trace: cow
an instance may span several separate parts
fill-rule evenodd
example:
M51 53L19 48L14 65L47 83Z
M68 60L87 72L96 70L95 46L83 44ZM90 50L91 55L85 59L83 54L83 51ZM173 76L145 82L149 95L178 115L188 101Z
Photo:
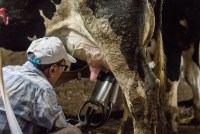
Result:
M125 97L128 115L122 123L120 133L164 133L165 123L163 115L162 101L160 85L163 85L163 65L159 63L163 63L162 55L158 56L159 60L155 61L155 70L158 77L154 74L152 70L148 65L145 54L145 48L153 36L156 42L162 44L162 37L160 29L161 23L162 0L153 1L155 0L109 0L79 0L75 1L69 0L64 0L60 1L54 0L50 0L42 2L38 0L18 1L11 1L3 1L3 5L7 10L10 17L10 21L8 26L1 26L0 33L0 44L7 49L11 49L14 41L15 41L16 46L15 50L21 50L27 48L30 41L31 37L37 38L45 35L48 36L55 35L62 39L67 48L67 50L77 58L85 60L89 64L91 73L90 78L91 80L95 80L101 70L112 71L120 86ZM162 53L162 48L159 44L159 51L158 55ZM14 39L11 43L7 37ZM154 13L154 8L156 12Z
M199 52L200 30L200 0L193 0L189 1L185 0L165 0L163 6L163 18L162 31L163 37L164 51L166 58L166 66L167 88L166 93L167 107L167 111L166 116L169 121L169 127L172 133L178 133L177 120L178 122L178 106L177 95L178 85L180 81L181 67L182 66L185 79L192 88L193 94L193 104L195 113L194 118L191 122L199 124L200 118L200 70ZM153 47L155 47L152 41L151 48L148 48L149 52L148 56L151 58L154 52Z

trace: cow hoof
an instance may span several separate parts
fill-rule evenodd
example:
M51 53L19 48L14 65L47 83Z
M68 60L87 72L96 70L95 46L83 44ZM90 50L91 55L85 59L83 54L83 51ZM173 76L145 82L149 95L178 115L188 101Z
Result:
M194 118L188 123L191 125L196 126L200 125L200 121L198 119Z

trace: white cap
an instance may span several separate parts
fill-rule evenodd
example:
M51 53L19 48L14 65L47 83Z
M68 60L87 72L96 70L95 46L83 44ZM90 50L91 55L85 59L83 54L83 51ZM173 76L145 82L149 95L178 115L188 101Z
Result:
M29 60L34 63L39 64L50 64L55 63L65 58L66 64L70 62L75 63L76 63L76 59L74 58L66 52L65 48L62 42L59 38L55 37L44 37L33 41L29 47L27 51L27 55ZM31 52L34 54L34 57L29 56L28 53Z

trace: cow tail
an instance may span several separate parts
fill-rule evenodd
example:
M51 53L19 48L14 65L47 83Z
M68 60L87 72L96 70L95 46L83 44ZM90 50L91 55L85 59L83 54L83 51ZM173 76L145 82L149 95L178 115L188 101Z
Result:
M163 49L163 43L161 31L159 29L156 40L156 45L154 59L155 66L154 71L155 75L157 76L160 81L160 87L163 89L165 89L166 85L165 84L166 77L165 76L165 55Z
M155 19L156 17L155 24L156 22L155 28L154 37L156 41L156 45L154 59L153 59L155 63L155 67L154 71L155 75L159 78L160 82L160 85L162 89L165 89L166 85L165 84L166 77L165 76L165 56L163 48L163 43L162 34L161 30L162 32L162 10L163 0L158 0L156 3L155 7L154 11L155 9Z

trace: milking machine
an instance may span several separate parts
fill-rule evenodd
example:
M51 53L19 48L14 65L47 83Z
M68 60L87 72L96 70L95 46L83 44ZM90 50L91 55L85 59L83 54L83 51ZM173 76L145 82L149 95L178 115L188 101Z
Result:
M78 123L83 133L92 134L92 128L95 128L103 125L109 118L111 114L113 105L116 101L119 89L119 86L115 78L111 72L106 73L102 72L98 75L96 83L93 89L93 91L90 97L81 107L78 114ZM98 116L101 115L100 117Z

